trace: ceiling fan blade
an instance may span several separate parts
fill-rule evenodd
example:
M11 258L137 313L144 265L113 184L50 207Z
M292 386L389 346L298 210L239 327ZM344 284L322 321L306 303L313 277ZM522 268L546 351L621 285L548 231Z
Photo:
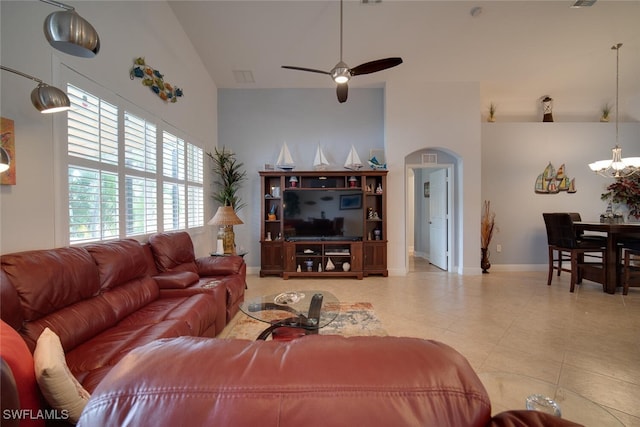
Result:
M338 84L337 87L337 97L340 103L342 103L346 102L348 95L348 86L347 82L342 84Z
M373 73L394 67L403 63L402 58L398 57L392 57L373 61L362 64L351 69L351 74L355 76L356 75L360 75Z
M320 70L293 66L282 66L282 68L296 70L301 71L312 72L317 73L330 75L331 73L327 71Z

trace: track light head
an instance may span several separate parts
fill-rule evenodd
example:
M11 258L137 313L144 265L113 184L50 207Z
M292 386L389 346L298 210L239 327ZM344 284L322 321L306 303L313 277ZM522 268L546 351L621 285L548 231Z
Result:
M37 87L31 92L31 101L35 108L42 113L48 114L68 110L70 109L70 101L67 95L62 91L54 86L50 86L44 83L39 83Z
M87 58L92 58L96 56L100 49L100 42L98 34L94 27L72 9L63 11L54 12L47 16L44 22L44 33L47 40L54 48L65 53L75 56Z

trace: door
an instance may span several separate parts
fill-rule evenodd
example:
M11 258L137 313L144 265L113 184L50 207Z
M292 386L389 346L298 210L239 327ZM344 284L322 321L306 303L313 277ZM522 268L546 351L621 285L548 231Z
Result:
M448 196L447 192L448 186L448 169L440 169L429 174L430 189L429 218L430 242L430 262L437 267L447 271L448 267Z

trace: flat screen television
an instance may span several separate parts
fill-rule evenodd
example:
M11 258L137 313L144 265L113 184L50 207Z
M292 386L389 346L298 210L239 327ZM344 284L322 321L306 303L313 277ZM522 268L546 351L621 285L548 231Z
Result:
M293 190L289 189L283 192L283 204L284 238L288 240L362 240L364 223L362 192L347 189L343 190L309 189Z

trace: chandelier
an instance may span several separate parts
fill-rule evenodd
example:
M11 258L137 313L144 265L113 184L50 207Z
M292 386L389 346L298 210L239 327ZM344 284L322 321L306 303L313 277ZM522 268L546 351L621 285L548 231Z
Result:
M616 144L612 151L612 158L609 160L600 160L589 164L590 169L600 175L607 178L620 178L630 176L640 171L640 157L622 158L622 149L618 146L619 123L619 119L618 115L619 111L619 53L622 43L618 43L610 48L616 51L616 101L615 114Z

